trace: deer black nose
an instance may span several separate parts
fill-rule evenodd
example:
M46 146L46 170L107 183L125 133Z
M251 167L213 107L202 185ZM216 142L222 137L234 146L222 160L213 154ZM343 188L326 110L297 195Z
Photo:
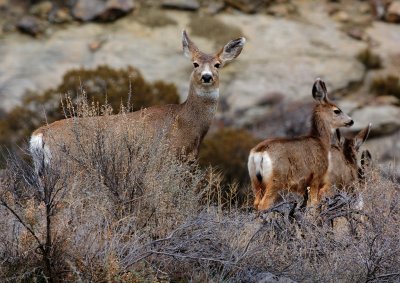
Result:
M350 122L346 123L346 126L351 126L355 123L354 122L352 119Z
M212 76L209 74L206 74L202 75L202 80L204 83L208 83L212 81Z

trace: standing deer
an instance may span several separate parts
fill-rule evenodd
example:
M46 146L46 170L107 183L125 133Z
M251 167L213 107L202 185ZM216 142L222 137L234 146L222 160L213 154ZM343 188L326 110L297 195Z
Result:
M337 144L333 144L331 147L331 163L329 175L330 183L340 189L345 189L354 184L359 179L361 179L365 169L361 168L364 166L364 162L369 161L368 157L369 151L364 151L362 162L363 163L361 167L358 166L358 162L357 155L361 146L366 140L370 132L371 124L369 125L352 138L342 138L341 134L339 129L336 129L336 134Z
M313 110L311 122L311 130L308 135L294 138L276 138L268 139L260 143L251 150L248 161L248 168L252 186L255 196L254 205L256 209L261 210L268 209L279 200L281 191L287 190L305 195L308 187L310 187L311 204L314 205L318 203L322 194L329 189L329 181L328 174L330 155L330 149L333 130L340 127L348 127L354 124L352 119L338 108L337 105L329 101L325 84L321 79L317 79L314 84L312 90L312 96L317 103Z
M114 130L114 137L130 130L137 123L145 123L147 132L152 135L162 132L167 138L172 149L189 159L197 157L200 145L210 126L216 112L219 94L219 69L239 55L246 41L244 37L229 41L217 54L210 55L200 51L187 35L186 31L183 31L182 40L184 54L192 60L194 68L190 77L190 85L187 100L181 104L174 104L152 107L127 114L79 118L71 118L57 121L51 124L43 126L33 132L30 141L30 148L34 161L35 167L38 172L45 166L49 164L53 153L57 150L56 146L71 150L75 147L76 139L73 134L77 124L84 131L89 128L91 124L95 123L97 127ZM129 122L124 124L125 119Z

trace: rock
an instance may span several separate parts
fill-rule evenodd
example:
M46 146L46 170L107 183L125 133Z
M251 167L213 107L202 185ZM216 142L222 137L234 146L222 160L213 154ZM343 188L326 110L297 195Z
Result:
M212 2L208 4L207 8L207 12L210 14L216 14L222 11L225 7L225 3L223 2Z
M231 6L243 12L251 14L256 13L258 8L263 4L263 1L259 0L224 0L226 4Z
M384 18L386 13L387 1L388 0L371 0L370 3L372 13L376 19L380 20Z
M267 13L274 16L283 17L287 16L295 11L295 8L291 6L288 5L290 4L278 4L268 7L267 12Z
M17 24L17 28L22 32L28 34L32 36L36 36L44 32L45 28L45 26L37 17L31 16L24 16L19 20Z
M199 9L200 7L198 1L194 0L164 0L161 5L162 5L163 8L172 9L182 10L191 11L195 11Z
M351 37L357 40L364 40L365 38L365 34L363 30L361 28L357 27L353 27L347 31L347 34Z
M364 128L368 123L372 123L371 133L371 137L378 136L389 135L399 130L400 128L400 108L392 105L370 105L356 110L352 113L349 114L356 123L349 129L352 132L357 132Z
M72 10L73 16L79 20L87 22L88 21L96 20L97 21L106 22L113 21L125 15L134 9L134 4L133 0L78 0Z
M340 11L336 13L332 16L336 21L343 22L348 22L350 19L350 17L348 13L344 11Z
M289 278L281 276L277 276L271 273L267 272L262 272L264 273L257 274L255 280L255 282L260 283L295 283L297 282Z
M366 48L366 43L353 40L338 30L336 22L324 15L317 14L310 16L311 23L303 23L282 18L274 18L261 15L253 15L252 20L242 24L244 33L249 40L244 51L239 60L235 61L233 69L240 70L228 83L225 91L228 103L232 112L248 109L243 115L251 111L251 107L258 104L269 93L282 93L287 101L296 101L313 102L311 95L311 88L315 78L320 77L327 81L328 92L332 93L336 90L344 89L352 83L362 82L366 68L356 59L357 54ZM241 22L241 17L246 16L235 15L235 19L226 20L227 25ZM324 25L313 24L313 20ZM230 66L226 66L224 72L226 73ZM226 76L221 76L221 80L225 80Z
M53 7L53 3L52 5L51 1L45 1L34 5L30 8L30 13L33 15L47 20L48 16L50 13Z
M390 4L385 17L386 21L393 23L400 23L400 1L395 1Z
M51 23L54 23L59 24L64 23L71 22L73 19L70 13L70 10L64 7L56 9L55 9L49 14L48 19Z

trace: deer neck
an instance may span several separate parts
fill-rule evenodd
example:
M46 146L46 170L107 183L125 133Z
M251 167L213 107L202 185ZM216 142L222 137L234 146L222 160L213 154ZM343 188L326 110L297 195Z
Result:
M183 111L183 115L193 117L195 121L202 123L204 122L210 124L214 117L217 109L219 94L219 90L218 86L216 87L204 88L198 87L191 83L187 100L184 103Z
M329 151L332 137L332 130L329 123L322 116L318 111L314 111L311 122L311 131L310 136L320 139L325 148Z

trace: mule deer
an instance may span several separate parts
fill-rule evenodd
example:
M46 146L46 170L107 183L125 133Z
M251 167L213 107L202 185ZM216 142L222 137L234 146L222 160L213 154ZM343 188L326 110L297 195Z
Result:
M204 53L197 48L185 31L182 32L182 40L184 55L190 58L194 67L190 77L189 93L186 101L181 104L176 104L157 106L126 114L80 118L71 118L57 121L51 124L43 126L32 133L30 141L30 148L37 171L49 164L53 153L57 151L56 146L73 150L77 139L72 136L77 124L84 129L90 128L89 124L95 122L97 127L114 130L114 136L118 136L125 131L129 131L137 122L145 123L148 132L152 135L163 132L173 150L176 150L178 155L183 155L188 158L197 158L200 144L208 130L216 112L219 94L219 69L239 55L246 41L243 37L229 41L220 51L212 55ZM124 119L129 122L124 124Z
M362 130L352 138L343 138L339 129L336 129L336 134L337 144L333 144L331 147L331 163L329 175L329 179L331 184L336 186L339 189L346 189L351 187L357 180L361 178L364 173L364 162L368 162L370 159L367 160L369 151L363 152L364 158L363 156L361 168L358 165L358 160L357 155L361 146L366 140L370 132L371 124Z
M269 209L280 197L280 193L286 190L299 193L304 196L307 191L307 187L310 187L310 192L311 204L314 205L318 203L322 193L328 190L329 186L328 172L330 155L330 148L333 130L340 127L348 127L354 124L352 119L344 113L333 103L329 101L325 84L322 80L317 79L314 84L312 90L312 95L317 103L313 110L311 122L311 130L309 135L295 138L276 138L268 139L260 143L251 150L248 161L248 168L252 186L255 196L254 207L259 210Z

